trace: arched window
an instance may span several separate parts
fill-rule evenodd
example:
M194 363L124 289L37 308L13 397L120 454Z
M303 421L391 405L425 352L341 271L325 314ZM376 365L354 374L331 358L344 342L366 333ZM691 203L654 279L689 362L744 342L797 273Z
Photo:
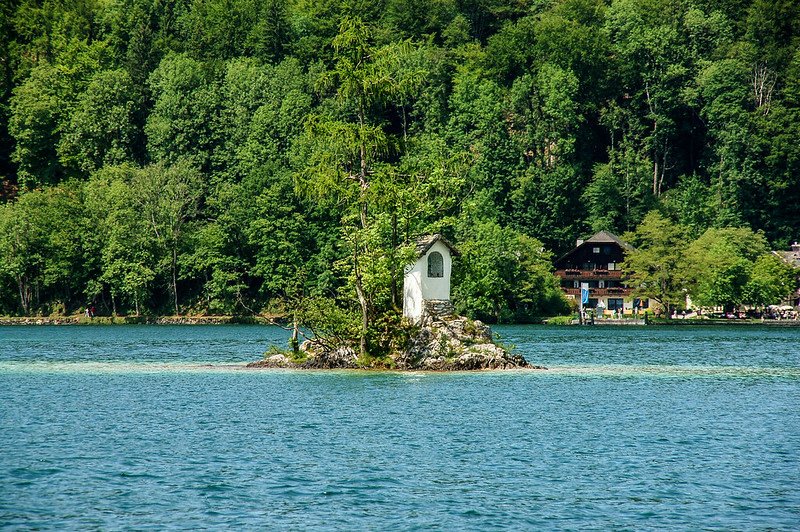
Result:
M442 255L438 252L434 251L428 257L428 278L440 278L444 276L444 266L443 259Z

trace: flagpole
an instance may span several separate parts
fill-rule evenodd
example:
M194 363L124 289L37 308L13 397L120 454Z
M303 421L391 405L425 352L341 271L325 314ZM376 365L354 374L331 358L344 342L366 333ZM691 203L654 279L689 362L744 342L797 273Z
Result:
M588 304L589 292L589 287L588 283L580 283L580 324L584 325L586 322L584 310L584 299Z

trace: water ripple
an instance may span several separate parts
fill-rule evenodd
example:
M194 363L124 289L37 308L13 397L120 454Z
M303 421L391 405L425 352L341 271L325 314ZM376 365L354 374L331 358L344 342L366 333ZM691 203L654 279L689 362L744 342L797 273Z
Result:
M795 530L800 519L800 382L800 337L793 332L648 330L588 333L585 329L500 328L501 333L532 360L550 367L547 371L439 373L248 371L241 366L270 343L281 345L284 333L255 327L141 328L0 330L0 527L11 529L209 529L232 528L289 530L686 529L750 529Z

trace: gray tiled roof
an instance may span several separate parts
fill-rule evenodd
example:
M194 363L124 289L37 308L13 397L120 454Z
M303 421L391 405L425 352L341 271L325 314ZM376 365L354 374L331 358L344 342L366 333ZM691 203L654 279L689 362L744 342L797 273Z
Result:
M800 252L796 251L773 251L778 256L788 264L796 268L800 268Z
M585 240L584 243L607 243L611 242L616 243L625 249L630 250L634 249L631 245L624 241L614 234L604 230L600 231L591 237Z
M454 245L441 235L437 233L438 234L428 235L421 237L416 240L416 253L417 257L421 257L432 247L435 242L440 241L450 250L453 255L460 256L460 252L456 249Z

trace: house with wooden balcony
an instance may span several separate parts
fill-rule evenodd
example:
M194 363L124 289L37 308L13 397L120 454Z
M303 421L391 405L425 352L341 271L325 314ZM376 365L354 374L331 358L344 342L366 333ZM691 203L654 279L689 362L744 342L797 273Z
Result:
M772 251L776 255L789 265L794 268L798 275L798 287L794 293L788 295L786 299L782 303L796 307L800 307L800 243L795 241L791 246L790 251Z
M610 232L601 231L589 238L577 240L576 247L555 261L556 276L560 279L561 287L568 298L580 300L582 288L588 288L590 298L586 307L620 312L632 313L635 308L642 309L647 308L648 301L631 298L631 290L625 286L620 265L624 259L626 251L634 248Z

